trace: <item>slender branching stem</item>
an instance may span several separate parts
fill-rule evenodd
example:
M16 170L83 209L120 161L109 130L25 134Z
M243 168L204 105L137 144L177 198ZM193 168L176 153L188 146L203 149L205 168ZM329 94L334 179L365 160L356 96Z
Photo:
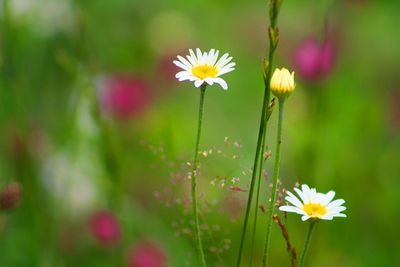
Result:
M206 265L204 253L202 245L200 230L199 215L198 211L197 192L197 186L196 181L198 165L198 161L199 147L201 134L202 120L203 112L204 98L206 89L206 85L202 85L200 92L200 100L198 118L198 124L197 135L194 153L194 158L192 168L191 178L192 184L191 190L192 196L192 203L193 213L195 225L194 224L195 232L195 237L198 254L201 262L201 266L205 267Z
M270 82L272 74L272 69L275 51L276 50L279 38L279 32L277 26L277 21L280 7L282 3L282 0L271 0L269 4L269 15L270 19L269 36L269 46L268 61L264 61L264 85L265 83L264 97L262 111L256 150L249 192L246 208L245 216L242 231L236 267L240 267L245 240L247 227L253 196L255 184L257 179L260 180L264 161L263 158L265 147L265 140L266 130L270 113L269 107L270 103ZM253 230L252 247L254 247L254 243L257 220L259 195L261 183L257 182L257 193L255 219ZM253 253L251 255L250 263L252 261Z
M265 143L267 127L268 121L271 114L272 110L269 109L271 92L270 89L270 81L272 74L272 69L275 52L277 43L270 38L270 42L268 58L267 65L264 70L264 81L265 87L263 104L261 117L259 131L255 156L253 167L252 175L249 192L246 209L245 217L243 225L239 250L236 267L240 267L246 233L253 196L255 184L258 177L258 181L261 179L262 170L263 166L263 157L265 149ZM254 238L256 230L258 202L261 183L258 182L257 187L257 193L256 206L254 226L253 230L252 247L254 247ZM251 256L250 262L252 262L252 254Z
M251 243L250 254L251 252L250 258L250 262L249 266L251 267L253 265L254 253L254 246L255 242L256 230L259 206L259 199L261 184L261 179L263 167L264 153L260 156L259 162L260 160L257 176L258 179L257 184L257 189L255 203L255 213L254 218L252 232ZM266 133L264 133L262 141L262 146L265 147L265 145Z
M237 267L239 267L241 263L241 260L243 252L244 243L246 234L247 226L249 219L250 212L251 206L257 174L257 171L259 167L260 159L262 156L264 148L263 141L264 132L265 132L266 119L265 119L269 104L270 92L269 87L266 88L264 95L264 99L261 118L258 137L257 145L252 173L251 183L250 186L246 209L244 221L242 231L240 244L237 261Z
M301 256L300 260L299 261L298 267L303 267L304 265L305 257L309 247L311 238L312 236L313 231L317 221L313 220L310 220L308 231L305 242Z
M250 267L252 266L253 262L253 258L255 250L254 248L256 232L258 218L258 214L259 208L261 208L259 205L259 200L261 184L262 177L263 171L263 165L266 158L264 158L265 154L264 152L266 147L265 143L267 132L267 123L272 113L273 108L275 104L275 99L273 98L270 102L265 120L266 120L265 131L263 136L262 145L263 147L261 151L262 155L260 158L260 163L257 176L258 181L257 184L257 188L255 204L255 212L253 225L252 234L251 244Z
M278 121L277 136L275 156L274 169L273 180L273 184L271 193L271 197L268 210L268 215L267 230L263 256L263 266L266 267L267 265L269 247L271 232L271 228L273 220L274 211L276 199L277 191L277 185L279 173L280 165L281 144L282 142L282 130L283 118L284 104L285 98L279 98L279 110Z

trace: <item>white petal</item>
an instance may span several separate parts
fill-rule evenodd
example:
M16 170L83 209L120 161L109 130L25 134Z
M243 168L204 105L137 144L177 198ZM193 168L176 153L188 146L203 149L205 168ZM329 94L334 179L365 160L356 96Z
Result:
M217 61L216 67L218 68L222 68L228 63L232 60L232 57L229 57L225 58L223 61L221 57L221 61L220 59L218 63Z
M289 212L293 212L295 213L304 215L305 214L304 211L296 207L292 206L289 206L285 205L287 206L281 206L280 205L279 210Z
M339 213L347 209L345 208L347 207L341 206L333 208L332 208L327 211L330 213Z
M181 62L176 60L174 60L173 63L177 66L185 70L190 71L190 68L185 65Z
M222 70L232 68L237 65L236 64L236 63L232 62L228 64L222 67L221 66L221 71L224 71Z
M194 63L191 64L194 66L198 64L198 60L195 54L192 49L189 49L190 57Z
M191 80L191 77L189 76L184 76L182 77L181 77L177 80L180 81Z
M336 200L335 200L331 202L327 205L327 208L330 209L340 206L346 202L342 199L338 199Z
M302 191L305 195L309 195L310 194L310 190L311 190L309 186L305 184L303 184L302 187Z
M327 197L326 194L321 193L317 193L316 199L316 203L320 203L321 205L326 206L326 205L329 201L327 203L326 199L327 201Z
M194 77L190 74L185 74L187 75L183 75L178 78L179 81L188 80L192 81L196 80L196 77Z
M213 64L210 64L211 61L214 56L215 52L215 49L211 49L208 54L207 61L211 66Z
M337 217L347 217L347 215L345 214L339 213L335 213L337 214L332 214L332 216Z
M230 72L234 70L234 68L225 68L221 70L218 72L217 78L218 77L226 73Z
M320 204L326 205L330 202L331 202L335 195L335 192L333 191L329 191L326 195L325 193L325 197L324 201Z
M199 79L197 80L196 80L194 84L196 86L194 87L198 87L197 88L201 86L204 82L205 81Z
M228 89L228 85L227 84L222 78L220 78L216 77L218 78L213 78L213 81L216 83L220 84L223 89L226 90Z
M297 207L301 208L303 205L299 199L293 194L291 192L287 191L288 196L285 199L289 202Z
M310 202L315 203L317 203L317 193L315 188L311 188L310 190L310 194L309 198Z
M300 220L305 221L310 218L309 216L305 215L300 218L302 219Z
M211 58L209 63L211 64L209 65L213 65L211 66L215 65L216 62L218 58L219 52L217 49L213 57Z
M210 85L213 85L214 81L214 78L212 78L208 77L207 79L206 77L204 81Z
M305 195L300 189L296 188L294 188L294 191L298 194L301 199L303 203L308 203L309 201L308 195Z
M186 75L192 75L187 71L182 71L178 72L175 76L177 78L179 78Z
M203 64L203 54L202 54L200 49L198 48L196 48L197 59L197 63L199 64Z
M224 61L228 58L229 54L227 53L225 53L217 62L215 65L215 66L221 68L219 67L221 63L222 62Z
M189 69L193 67L191 63L187 60L181 56L178 55L177 57L183 64L189 68Z

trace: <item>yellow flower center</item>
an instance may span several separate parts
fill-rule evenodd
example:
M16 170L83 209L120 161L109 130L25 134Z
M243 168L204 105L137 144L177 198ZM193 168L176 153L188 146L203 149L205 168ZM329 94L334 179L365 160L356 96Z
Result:
M192 68L192 74L197 77L203 80L204 79L209 77L214 78L217 76L218 72L217 68L215 66L205 65L201 65Z
M326 214L327 213L327 209L322 205L318 203L316 204L312 203L308 203L303 205L303 209L309 217L319 218Z

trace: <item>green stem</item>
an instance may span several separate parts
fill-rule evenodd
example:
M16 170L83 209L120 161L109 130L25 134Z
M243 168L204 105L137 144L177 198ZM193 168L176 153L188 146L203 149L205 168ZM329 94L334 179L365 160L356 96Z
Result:
M245 217L243 225L240 244L238 256L237 261L237 267L239 267L241 263L241 260L246 233L247 225L248 223L252 200L256 178L258 167L260 160L261 151L263 150L263 138L266 126L266 122L265 118L268 106L270 95L269 87L266 88L264 95L264 99L261 118L258 138L256 151L251 181L249 192L246 209Z
M271 198L268 210L269 214L268 218L266 238L264 249L263 258L263 266L266 267L267 265L269 245L271 233L271 228L272 224L275 205L277 192L277 183L279 174L280 164L281 145L282 139L282 130L283 118L284 104L285 98L279 98L279 115L278 120L277 139L275 155L274 170L273 181L273 185L271 193Z
M258 207L258 203L260 187L261 172L257 170L264 168L263 167L263 162L262 158L264 153L265 147L265 138L268 121L270 114L269 106L270 102L270 81L272 74L272 67L274 58L274 54L277 46L273 44L272 39L270 39L270 45L268 59L268 67L264 71L266 76L264 78L265 87L262 111L258 137L253 169L251 181L247 203L245 217L243 225L240 244L236 267L240 267L247 227L250 212L254 189L255 183L257 179L257 173L259 182L258 183L256 203L255 219L253 231L252 243L252 247L254 247L254 243L256 227L255 226L257 221ZM251 258L250 262L252 262Z
M253 226L252 237L251 244L250 267L252 266L254 253L255 249L254 248L256 232L257 223L259 207L259 198L261 185L262 175L264 160L264 152L266 147L265 143L267 132L267 124L272 113L273 108L275 103L273 99L270 103L268 109L266 118L265 125L264 133L262 141L262 145L260 161L260 165L258 171L258 178L257 189L255 207L255 212Z
M303 249L301 257L299 261L298 267L303 267L304 265L305 256L308 250L313 231L317 221L311 220L309 225L308 232L307 234L305 243Z
M262 111L256 151L250 187L246 209L245 217L243 225L239 250L236 267L240 267L247 227L249 216L256 178L256 174L258 174L258 183L256 204L255 219L253 231L252 246L254 248L254 242L256 229L258 203L260 187L261 171L257 171L259 167L262 171L263 162L262 158L264 153L265 145L265 135L270 112L268 108L270 101L270 82L272 74L273 59L278 42L279 32L277 28L277 20L281 3L281 2L270 1L270 16L269 41L268 66L264 65L264 82L265 86L263 106ZM251 254L250 264L251 263L253 254Z
M191 176L192 186L192 205L195 224L195 235L196 243L198 251L198 256L200 257L201 265L205 267L206 265L200 234L199 217L198 211L197 194L196 180L198 165L198 154L201 132L202 120L204 100L204 97L206 89L206 84L201 87L200 101L199 108L198 121L198 125L197 136L194 154L194 158L193 163Z
M259 199L261 184L261 179L263 167L263 162L264 158L263 156L264 152L262 154L259 161L260 166L259 166L257 175L258 179L257 184L257 188L255 204L255 213L254 217L251 242L251 247L250 254L251 252L250 258L250 262L249 266L251 267L253 263L254 249L256 231L258 214L259 206ZM266 131L263 135L262 142L262 147L265 147Z

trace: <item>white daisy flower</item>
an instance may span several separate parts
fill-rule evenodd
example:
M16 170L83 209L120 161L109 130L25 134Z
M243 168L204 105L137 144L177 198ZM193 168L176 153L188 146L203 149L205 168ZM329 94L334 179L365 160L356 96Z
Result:
M235 62L230 62L232 59L227 52L217 61L219 53L219 50L212 49L208 52L202 52L198 47L195 54L192 49L189 49L190 56L189 54L185 58L181 56L177 56L178 60L174 60L173 63L177 66L183 69L183 71L181 71L176 74L176 78L180 81L188 80L194 83L195 87L199 87L206 83L210 85L217 83L225 90L228 88L227 83L220 76L224 74L234 70Z
M287 190L287 195L284 199L293 205L280 206L279 209L282 211L298 213L298 214L303 215L301 219L304 221L310 218L315 219L331 220L335 217L348 217L340 212L344 211L347 208L341 205L345 203L344 199L339 199L332 201L335 195L335 191L330 191L325 194L316 192L315 188L310 189L307 185L303 184L302 187L302 191L298 188L294 188L300 199L293 194Z

